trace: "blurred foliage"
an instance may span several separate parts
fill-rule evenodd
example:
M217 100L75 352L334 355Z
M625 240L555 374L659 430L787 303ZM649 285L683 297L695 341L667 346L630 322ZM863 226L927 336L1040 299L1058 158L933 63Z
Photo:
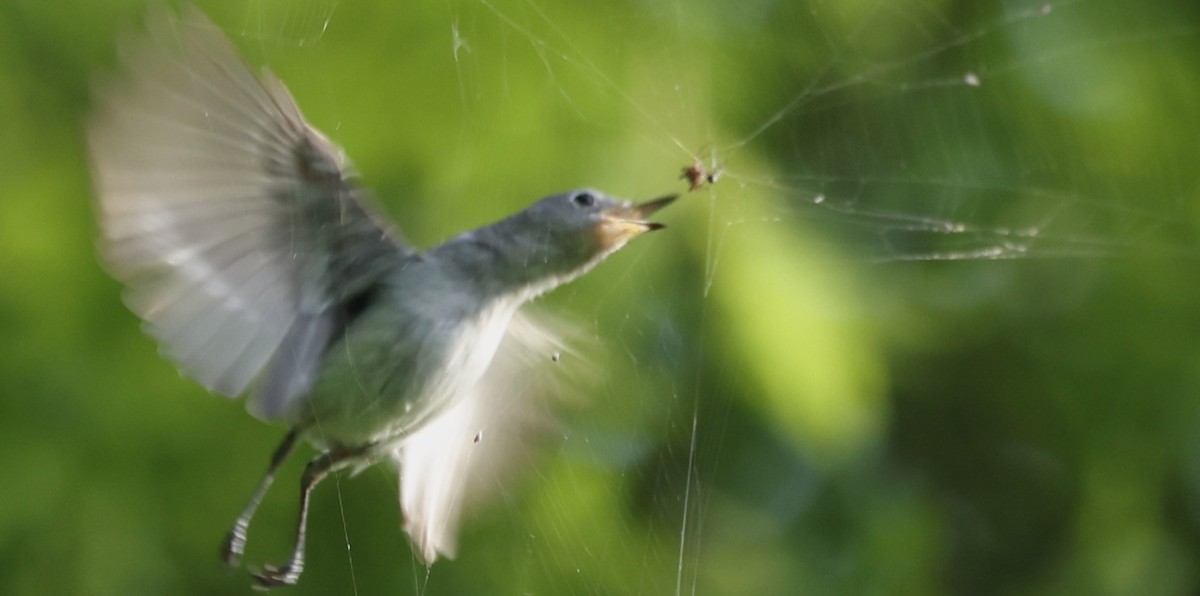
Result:
M291 87L311 121L342 145L411 240L422 246L513 212L537 197L584 184L642 198L683 187L675 176L696 157L725 167L721 179L663 213L671 229L642 241L544 302L577 320L608 346L604 378L575 413L560 448L540 459L530 482L507 487L499 504L467 523L458 560L423 568L412 558L400 526L395 473L381 467L326 483L315 493L307 571L295 593L1192 594L1200 587L1200 282L1196 281L1200 122L1200 8L1189 0L929 1L574 2L469 0L424 3L214 0L200 3L255 65L266 64ZM6 465L0 508L0 594L245 593L249 578L220 568L216 548L283 434L178 376L120 303L120 288L99 266L84 144L89 79L112 70L119 30L139 28L141 2L9 2L0 5L0 280L0 449ZM247 562L275 561L288 549L300 463L291 462L251 529Z

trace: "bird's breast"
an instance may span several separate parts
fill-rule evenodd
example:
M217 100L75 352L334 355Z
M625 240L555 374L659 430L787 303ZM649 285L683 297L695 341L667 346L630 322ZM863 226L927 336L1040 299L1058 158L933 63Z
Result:
M316 443L350 446L373 442L399 440L444 410L480 380L490 365L517 306L502 303L474 304L444 291L435 301L404 294L387 296L377 306L362 314L340 339L331 344L309 403L310 434Z

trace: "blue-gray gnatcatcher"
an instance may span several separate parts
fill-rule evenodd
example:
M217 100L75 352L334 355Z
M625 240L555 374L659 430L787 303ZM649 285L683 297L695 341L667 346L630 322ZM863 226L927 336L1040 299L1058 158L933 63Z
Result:
M473 451L484 419L507 416L494 394L506 390L492 379L528 364L520 354L539 349L547 362L558 356L554 337L517 311L525 302L580 275L642 233L663 227L646 219L674 199L674 195L634 205L589 189L547 197L509 218L460 235L424 253L409 247L376 216L340 150L305 121L285 86L267 71L257 78L218 28L197 10L188 6L180 19L160 8L147 19L148 35L128 39L120 50L125 76L96 87L97 109L87 129L103 255L113 275L127 285L126 302L187 376L226 396L248 395L248 408L260 419L285 422L291 429L272 457L266 474L222 546L223 557L232 566L243 553L248 525L277 470L300 438L322 450L304 469L295 547L287 562L254 574L262 587L296 583L302 570L308 495L331 471L389 460L400 465L405 526L419 556L429 564L440 555L452 555L460 504L472 476L497 465L505 450Z

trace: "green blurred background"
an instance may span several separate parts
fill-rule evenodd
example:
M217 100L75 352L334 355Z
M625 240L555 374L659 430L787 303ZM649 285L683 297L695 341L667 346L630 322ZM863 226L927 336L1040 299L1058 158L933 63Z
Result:
M606 347L595 362L604 373L569 414L563 440L465 529L458 559L425 569L414 561L400 527L395 472L380 467L325 483L315 495L305 576L289 593L554 594L1195 594L1200 588L1200 256L1200 6L1192 1L975 2L966 0L581 2L474 0L410 3L323 0L199 2L255 65L269 65L289 86L313 123L342 145L412 241L423 246L506 215L540 196L585 184L639 199L685 188L678 171L698 157L724 166L722 178L663 212L669 231L639 241L585 278L543 300L548 308L576 320ZM90 78L113 70L119 30L140 28L142 2L0 2L0 447L0 594L207 594L248 592L247 575L221 569L216 549L283 434L177 375L120 302L120 287L99 267L83 137ZM289 548L299 464L293 461L252 526L247 562L277 561Z

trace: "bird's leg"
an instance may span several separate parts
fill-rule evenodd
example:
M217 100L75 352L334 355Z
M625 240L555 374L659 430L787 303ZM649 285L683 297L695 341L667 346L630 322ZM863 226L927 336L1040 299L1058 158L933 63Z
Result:
M280 566L268 565L260 572L252 573L259 587L268 588L285 585L294 585L303 571L306 527L310 494L314 487L330 473L353 461L359 460L373 447L369 445L352 449L330 449L309 462L305 469L301 480L300 503L296 536L293 551L287 562Z
M298 434L298 430L291 430L273 453L268 469L252 496L249 502L228 533L221 546L220 552L222 559L228 567L236 566L245 549L248 526L257 509L273 481L278 469L291 453L295 445Z

